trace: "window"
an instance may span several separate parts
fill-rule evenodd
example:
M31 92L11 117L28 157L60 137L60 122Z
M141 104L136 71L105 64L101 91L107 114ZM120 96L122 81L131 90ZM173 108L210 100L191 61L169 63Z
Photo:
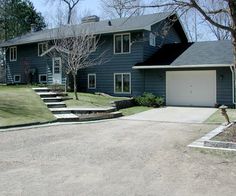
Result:
M96 89L96 74L88 74L88 89Z
M48 44L44 42L45 43L38 43L38 56L41 56L46 50L47 52L48 46Z
M149 36L149 43L150 45L155 47L156 45L156 38L154 34L152 33L150 33Z
M39 74L39 83L47 83L47 75L45 74Z
M114 92L117 93L131 93L131 74L129 73L115 73L114 76Z
M21 75L14 75L14 83L20 83L21 81Z
M96 51L96 37L94 37L96 36L92 37L92 42L90 48L90 49L92 52Z
M10 47L10 61L16 61L17 59L17 47L16 46L14 47Z
M53 74L61 74L61 58L59 57L55 57L57 58L53 58Z
M118 34L114 35L114 52L115 54L130 53L130 33L125 33L127 34Z

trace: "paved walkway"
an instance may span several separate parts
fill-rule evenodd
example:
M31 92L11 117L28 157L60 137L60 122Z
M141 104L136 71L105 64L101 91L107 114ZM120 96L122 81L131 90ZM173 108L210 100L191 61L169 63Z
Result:
M123 119L136 120L148 120L153 121L168 122L172 122L193 123L201 123L203 122L217 110L216 108L207 108L187 107L163 107L165 108L160 108L154 109L140 113L131 116L125 117L123 117Z

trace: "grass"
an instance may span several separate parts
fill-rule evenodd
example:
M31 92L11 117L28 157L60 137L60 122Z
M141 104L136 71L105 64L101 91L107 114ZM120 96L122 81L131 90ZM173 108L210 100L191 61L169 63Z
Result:
M68 93L68 96L73 98L74 99L65 101L67 107L108 107L112 106L111 102L114 101L127 99L128 98L120 97L115 97L99 95L87 93L78 93L78 96L79 100L75 100L74 97L74 93Z
M222 116L220 110L217 111L208 118L205 122L208 123L222 123L226 122L225 118ZM232 121L236 119L236 109L227 109L227 113L229 117L230 121Z
M39 96L35 94L31 88L31 86L0 86L0 126L14 125L28 123L41 122L45 122L49 121L54 120L54 116L52 114L47 108L46 106L39 97Z
M124 116L127 116L142 112L152 109L152 107L140 106L133 106L135 107L125 108L127 109L122 109L120 110Z

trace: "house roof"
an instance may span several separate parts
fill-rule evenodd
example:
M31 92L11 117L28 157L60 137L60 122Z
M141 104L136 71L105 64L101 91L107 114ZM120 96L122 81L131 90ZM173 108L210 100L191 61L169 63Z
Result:
M105 20L97 22L81 23L82 24L68 26L66 25L60 28L48 29L37 32L29 33L4 42L0 44L0 47L4 47L23 44L32 43L50 40L54 39L58 36L58 32L64 32L68 37L75 34L73 33L75 32L79 34L85 31L89 31L90 33L97 34L105 34L109 33L120 32L140 30L150 30L152 25L161 21L174 14L170 12L164 12L160 13L139 16L135 16L127 18L121 18L117 19L109 20ZM111 22L111 26L107 25L109 21Z
M221 66L227 66L232 65L234 60L233 53L232 44L230 40L224 40L220 41L208 41L204 42L186 43L179 43L169 44L165 45L160 49L151 57L145 61L137 64L133 67L138 69L153 68L170 68L174 67L178 68L183 67L183 68L188 67L198 67Z

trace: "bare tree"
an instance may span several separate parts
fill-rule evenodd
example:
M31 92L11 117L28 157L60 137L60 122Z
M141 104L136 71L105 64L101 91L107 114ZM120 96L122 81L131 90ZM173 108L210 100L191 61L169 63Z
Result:
M120 18L124 17L128 17L132 15L143 15L144 11L144 8L141 8L141 1L139 0L101 0L101 6L104 11L109 17L114 18L118 17ZM127 7L130 7L130 9L127 9Z
M154 2L155 3L144 5L138 7L145 8L155 8L172 7L173 12L174 11L178 11L187 12L192 9L196 10L202 18L212 25L213 26L219 29L221 29L225 31L230 32L232 39L233 48L234 52L234 63L236 66L236 1L234 0L210 0L206 1L202 0L203 1L195 0L172 0L166 1L158 0ZM226 14L229 19L229 23L227 24L221 23L221 21L216 21L215 17L221 14ZM138 8L133 6L131 7L126 7L126 9L129 9ZM218 6L215 5L218 4Z
M74 90L76 100L78 100L77 87L77 74L79 70L92 66L107 62L104 56L106 51L101 52L100 55L93 56L93 52L97 50L100 37L95 35L88 30L80 31L78 34L78 29L76 29L76 26L70 28L70 29L62 27L58 29L56 39L54 39L54 46L53 46L61 58L67 75L71 74L73 76Z
M208 22L207 21L207 25L211 31L215 36L218 40L226 40L231 39L231 36L230 31L225 30L212 25ZM222 14L218 14L213 16L215 21L220 24L222 24L226 26L230 26L230 20L229 15L228 15L225 13L220 13Z
M67 24L71 24L72 23L71 18L72 20L72 16L75 11L75 8L81 0L60 0L60 3L64 3L66 4L68 9L67 18ZM49 2L53 3L58 2L57 0L49 0Z

